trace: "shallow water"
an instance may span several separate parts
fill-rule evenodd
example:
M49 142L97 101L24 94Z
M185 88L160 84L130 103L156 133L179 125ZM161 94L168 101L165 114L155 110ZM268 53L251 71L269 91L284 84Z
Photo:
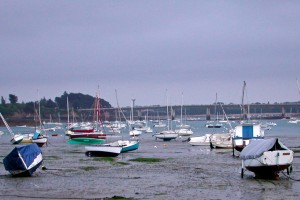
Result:
M212 150L207 147L192 146L185 142L181 142L186 138L182 138L168 142L156 141L152 135L145 133L140 136L140 148L136 151L124 153L110 161L105 161L84 156L84 146L76 145L69 145L61 129L59 136L53 137L50 132L48 146L42 147L44 163L48 170L38 169L32 177L20 178L14 178L4 169L4 165L0 165L0 199L29 199L33 198L42 199L78 199L101 198L119 196L136 199L300 199L300 182L291 180L280 173L280 180L269 180L255 179L253 173L246 171L244 179L240 177L241 159L232 156L231 150ZM300 125L288 124L285 120L275 121L278 125L266 132L266 137L278 137L287 146L292 148L299 147ZM0 161L15 147L9 143L9 135L0 135ZM203 122L189 122L193 124L194 136L202 135L214 131L204 128ZM300 179L300 155L296 153L294 159L292 178ZM162 162L151 163L130 161L132 159L145 157L156 158L162 158ZM0 130L5 130L2 126ZM120 136L110 140L120 138Z

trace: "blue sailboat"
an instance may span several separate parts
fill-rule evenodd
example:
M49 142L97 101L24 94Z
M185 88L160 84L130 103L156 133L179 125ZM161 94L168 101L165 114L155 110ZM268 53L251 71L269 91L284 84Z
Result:
M24 146L16 147L3 159L3 163L6 170L10 172L13 176L31 176L42 163L43 161L42 152L40 148L39 148L37 144L34 143L29 145Z

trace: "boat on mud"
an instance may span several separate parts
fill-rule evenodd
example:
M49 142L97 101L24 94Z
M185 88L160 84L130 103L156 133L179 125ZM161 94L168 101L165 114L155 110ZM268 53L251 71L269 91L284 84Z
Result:
M3 159L3 163L6 170L10 172L13 176L31 176L42 163L43 161L42 152L36 143L24 146L16 147Z
M251 140L249 144L243 149L240 155L242 162L241 177L245 176L244 175L245 168L250 171L254 173L256 178L262 178L277 179L279 176L279 172L287 169L288 175L290 171L289 169L292 164L294 152L281 143L277 138L270 138L272 139L255 140Z
M89 157L114 157L118 156L121 152L122 148L121 146L117 146L101 145L94 145L92 146L85 146L85 151L86 149L85 155Z

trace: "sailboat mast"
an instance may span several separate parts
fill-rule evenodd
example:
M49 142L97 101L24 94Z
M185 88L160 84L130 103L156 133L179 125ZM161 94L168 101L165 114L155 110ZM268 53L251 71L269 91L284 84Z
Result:
M182 91L181 98L181 127L183 125L183 121L182 117L183 111L183 93Z
M168 111L169 113L168 108L168 93L167 95L168 90L166 88L166 100L167 114L167 127L169 132L170 127L169 126L169 115Z
M245 111L244 99L246 87L246 82L244 81L242 93L242 100L241 111L241 115L242 115L241 119L245 119L246 112Z

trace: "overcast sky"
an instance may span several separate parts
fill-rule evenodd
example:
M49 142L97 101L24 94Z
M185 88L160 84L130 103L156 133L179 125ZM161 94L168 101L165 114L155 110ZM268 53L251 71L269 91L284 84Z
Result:
M41 97L54 100L55 97L62 95L64 91L95 96L99 84L100 96L116 107L115 89L121 106L130 106L132 98L136 99L136 105L166 105L166 88L170 105L180 105L182 92L184 105L214 103L217 92L219 101L226 103L241 103L243 82L247 82L247 103L260 102L265 103L293 101L299 101L300 97L297 86L297 78L300 78L300 1L204 1L130 0L94 0L71 1L55 0L32 1L26 0L0 0L0 95L8 101L9 93L18 96L20 102L34 101Z

